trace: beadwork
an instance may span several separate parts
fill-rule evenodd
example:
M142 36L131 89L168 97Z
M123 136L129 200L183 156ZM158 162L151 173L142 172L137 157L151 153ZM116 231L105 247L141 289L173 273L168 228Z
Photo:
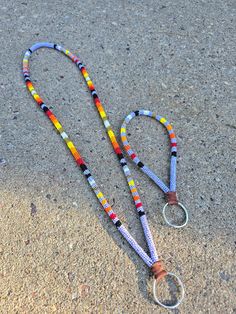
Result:
M26 52L23 59L23 73L26 85L32 96L41 109L42 109L62 137L74 158L78 166L80 167L88 182L104 210L118 230L131 246L151 270L155 268L155 277L158 279L159 274L162 278L166 273L164 270L160 260L157 254L152 235L150 230L145 212L136 186L116 138L109 122L105 111L98 96L93 83L89 76L89 75L80 59L69 51L65 49L61 46L53 43L42 42L34 45L29 49ZM80 70L85 80L93 98L94 103L97 109L105 127L109 138L112 144L114 150L118 158L128 183L136 209L140 219L146 241L150 252L150 257L131 235L119 219L109 203L99 188L81 155L65 131L61 124L51 110L46 105L35 89L30 77L29 62L30 55L39 48L50 48L61 52L69 58ZM158 262L158 268L154 265Z
M138 111L131 112L125 119L121 127L120 133L123 144L126 151L131 158L134 163L164 192L166 196L167 202L163 209L163 214L166 222L171 226L176 228L180 228L186 225L188 221L188 213L186 209L182 203L178 202L176 191L176 171L177 149L177 142L175 134L171 125L165 118L152 112L148 110L136 110ZM170 141L171 151L170 174L170 186L168 187L150 168L141 161L133 150L132 150L127 138L126 126L135 116L144 116L153 118L161 123L167 130L169 135ZM165 212L167 205L179 205L183 210L185 214L185 220L181 225L177 225L169 222L166 217Z

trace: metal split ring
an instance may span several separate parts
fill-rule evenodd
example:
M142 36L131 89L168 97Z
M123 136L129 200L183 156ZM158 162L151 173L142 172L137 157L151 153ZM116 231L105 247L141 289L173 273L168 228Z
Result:
M181 207L183 209L185 216L184 222L180 225L177 225L173 223L169 222L169 221L166 216L166 213L165 213L167 206L168 208L169 203L166 203L164 206L162 211L165 222L170 226L176 228L181 228L187 225L188 221L188 212L186 208L182 203L178 202L179 207Z
M168 309L174 309L178 307L182 301L184 297L185 292L183 283L182 282L178 276L170 272L168 272L166 276L172 277L172 278L176 279L179 286L181 290L181 295L179 300L177 300L177 302L171 305L165 304L163 303L159 300L157 295L158 289L157 290L158 281L155 279L153 283L153 294L155 302L161 306Z

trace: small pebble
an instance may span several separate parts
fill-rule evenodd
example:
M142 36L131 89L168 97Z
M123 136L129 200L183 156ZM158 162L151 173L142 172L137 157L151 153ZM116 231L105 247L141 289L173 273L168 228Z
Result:
M0 158L0 165L2 165L6 164L6 160L4 158Z
M35 216L37 212L37 210L36 205L33 203L31 203L31 216Z
M90 291L90 286L85 284L81 284L79 288L81 297L85 297L89 295Z
M230 279L230 275L228 274L224 271L220 272L219 274L222 280L226 281L227 283Z
M68 279L71 283L74 279L75 277L75 274L71 272L69 272L68 275Z
M72 293L72 301L74 301L78 299L78 296L76 292L74 293Z

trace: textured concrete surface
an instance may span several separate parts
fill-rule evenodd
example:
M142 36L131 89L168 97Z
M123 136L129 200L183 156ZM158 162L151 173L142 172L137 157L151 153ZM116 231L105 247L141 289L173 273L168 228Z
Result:
M236 69L235 38L235 0L183 1L139 1L11 1L1 0L0 13L1 50L0 105L0 172L1 186L0 245L0 312L6 313L167 313L154 304L151 292L151 279L148 269L123 240L101 210L98 203L61 139L27 92L21 74L21 64L24 51L37 41L55 41L81 56L93 80L116 134L123 119L131 110L145 108L155 111L169 119L175 128L179 145L178 172L178 189L180 198L190 210L190 222L187 228L180 230L169 229L164 223L161 212L164 201L162 193L130 163L130 167L139 187L159 254L164 259L168 269L180 275L186 285L186 299L175 313L236 313L235 214L235 141L236 137L235 76ZM41 50L33 55L30 66L33 80L46 103L52 108L84 156L102 190L137 240L145 247L140 225L131 200L126 182L108 141L102 124L79 72L71 62L55 51ZM168 180L168 138L159 124L143 118L134 120L129 127L130 141L146 163L160 174L164 180Z

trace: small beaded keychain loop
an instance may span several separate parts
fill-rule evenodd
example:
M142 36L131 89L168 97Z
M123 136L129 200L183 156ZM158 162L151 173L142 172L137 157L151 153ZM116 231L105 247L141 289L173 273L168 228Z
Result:
M83 173L88 183L96 196L102 207L109 217L117 229L123 237L151 270L157 280L164 277L167 273L164 269L157 253L155 245L143 205L133 178L127 164L115 135L113 131L104 108L103 107L93 83L85 67L78 56L74 55L70 51L55 43L44 42L40 42L35 44L26 51L23 60L23 74L26 85L30 93L38 105L52 123L64 141L74 158L76 163ZM122 223L101 191L92 174L85 162L80 153L51 109L49 109L37 92L32 81L30 75L29 60L33 52L41 48L46 48L53 49L62 53L70 59L79 69L90 91L96 108L101 118L110 140L113 147L114 151L117 156L127 181L141 225L148 249L149 254L141 247L127 229ZM163 305L159 302L162 307Z
M167 200L167 202L163 208L163 215L164 219L169 226L176 228L181 228L185 226L188 222L188 212L186 208L182 203L178 202L176 191L176 173L177 151L177 142L175 134L171 125L163 116L157 115L152 112L148 110L138 110L128 114L123 123L120 130L121 138L123 144L126 151L131 158L134 163L164 192ZM153 118L159 122L164 125L168 132L170 140L171 151L170 174L170 187L167 186L154 172L139 159L136 153L132 150L127 138L126 126L135 116L145 116ZM172 223L167 219L165 211L168 205L178 205L183 211L185 215L184 221L179 225Z

